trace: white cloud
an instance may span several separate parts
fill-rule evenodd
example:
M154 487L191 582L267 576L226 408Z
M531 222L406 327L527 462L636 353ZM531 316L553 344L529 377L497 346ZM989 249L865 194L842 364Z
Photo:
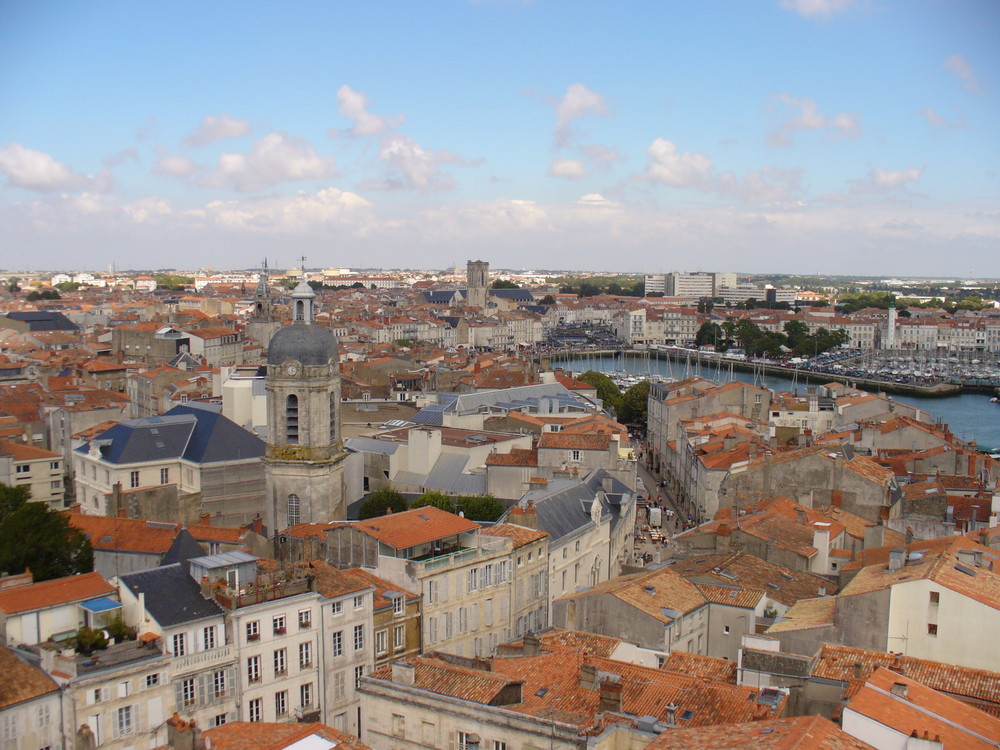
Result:
M836 14L849 10L856 0L781 0L780 4L782 8L792 11L804 17L826 19Z
M865 177L851 181L851 194L887 194L903 189L910 183L918 181L924 172L924 168L913 168L902 170L888 170L881 168L876 168L868 173Z
M561 158L554 158L550 164L548 172L549 176L559 177L571 179L581 179L586 176L586 170L585 165L581 160Z
M678 153L675 143L658 137L647 149L648 163L642 178L649 181L666 184L676 187L687 187L706 189L710 184L714 168L711 158L703 154L695 153Z
M918 111L928 122L938 128L953 130L966 129L968 126L964 117L960 112L956 119L951 120L935 111L933 108L925 107Z
M856 138L861 136L861 128L858 116L854 113L842 112L831 117L820 112L814 99L800 99L781 92L774 99L795 113L769 134L767 144L774 146L790 146L793 142L794 134L799 131L830 131L836 138Z
M774 207L783 206L801 192L802 168L784 169L770 165L765 165L761 169L749 172L740 178L729 172L723 173L714 183L714 189L721 193L732 195L748 203L765 204ZM799 205L796 200L792 205Z
M353 127L345 133L355 136L368 136L379 135L389 130L395 129L403 120L402 116L395 118L376 115L368 111L369 100L365 94L352 90L348 85L343 85L337 92L336 96L339 103L339 112L354 123Z
M578 205L591 207L614 208L621 208L623 204L608 199L602 195L597 193L583 195L577 202Z
M153 171L157 174L173 177L181 178L185 178L190 176L201 170L200 166L187 156L181 155L165 155L156 160Z
M120 165L128 161L139 162L139 155L136 147L129 147L120 151L105 158L103 162L106 167L112 168Z
M251 130L250 122L232 118L225 113L218 115L210 115L206 116L195 132L184 139L185 145L194 147L206 145L215 142L249 134Z
M382 141L379 152L379 158L386 164L386 173L382 179L365 181L362 185L362 189L385 190L407 189L422 190L448 189L455 185L452 177L441 172L441 166L445 164L474 164L479 162L470 162L446 150L436 152L425 149L413 139L400 134L391 134Z
M294 196L266 198L251 200L214 201L201 208L185 212L188 216L196 217L216 226L233 230L256 232L310 233L332 225L342 225L356 231L362 231L373 222L372 204L357 194L328 186L313 193L301 192Z
M0 148L0 174L4 175L9 185L34 191L45 192L82 189L93 181L89 178L74 171L48 154L27 148L17 143L12 143L8 146Z
M607 115L607 107L602 95L589 89L581 83L573 83L567 89L566 93L562 99L553 101L556 117L555 139L558 146L563 146L567 144L573 135L573 123L578 119L589 114Z
M952 72L963 82L964 88L968 91L975 93L982 93L984 89L967 61L962 56L955 54L946 59L943 63L943 67Z
M225 153L220 156L216 170L211 176L202 181L203 185L210 187L231 187L239 191L251 191L288 181L333 178L336 174L334 157L319 155L308 141L299 137L273 132L254 142L248 154Z

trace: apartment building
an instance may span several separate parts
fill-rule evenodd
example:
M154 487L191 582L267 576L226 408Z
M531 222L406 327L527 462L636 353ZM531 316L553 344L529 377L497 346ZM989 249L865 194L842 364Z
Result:
M54 509L62 509L64 499L63 458L61 454L21 443L0 439L0 483L13 487L28 487L31 501L44 502Z

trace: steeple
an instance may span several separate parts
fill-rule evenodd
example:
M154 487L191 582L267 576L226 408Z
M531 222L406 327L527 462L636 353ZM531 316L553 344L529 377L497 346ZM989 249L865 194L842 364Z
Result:
M293 301L293 323L297 323L311 324L313 321L313 306L315 297L315 293L309 284L306 277L305 262L305 256L302 257L301 280L293 291L291 296Z

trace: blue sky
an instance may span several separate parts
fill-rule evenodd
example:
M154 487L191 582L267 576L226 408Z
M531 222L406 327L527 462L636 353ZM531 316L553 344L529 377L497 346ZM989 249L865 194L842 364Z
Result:
M1000 3L989 0L708 0L701 2L592 2L581 0L446 2L13 2L0 5L0 268L210 268L291 265L304 253L310 266L443 268L479 257L498 267L662 272L674 270L1000 277Z

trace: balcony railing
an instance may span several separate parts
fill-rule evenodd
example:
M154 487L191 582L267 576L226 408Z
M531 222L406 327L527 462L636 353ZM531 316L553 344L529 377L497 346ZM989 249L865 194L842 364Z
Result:
M211 666L227 661L231 661L234 656L234 649L230 643L213 649L193 653L183 656L174 658L171 665L172 669L175 674Z

